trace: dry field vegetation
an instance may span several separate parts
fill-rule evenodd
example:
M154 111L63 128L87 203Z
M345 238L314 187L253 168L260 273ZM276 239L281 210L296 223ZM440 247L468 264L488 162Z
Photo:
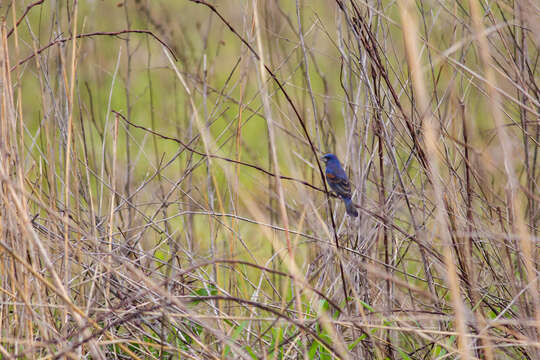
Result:
M540 4L534 0L316 0L188 1L120 0L112 1L5 0L1 3L0 236L0 359L540 359L540 193L539 189L540 95ZM360 217L351 219L323 181L324 164L318 159L326 152L336 153L349 173Z

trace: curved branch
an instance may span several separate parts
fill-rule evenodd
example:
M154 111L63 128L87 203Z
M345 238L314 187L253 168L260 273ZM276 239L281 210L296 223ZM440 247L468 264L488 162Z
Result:
M265 174L270 176L277 177L277 175L265 169L256 165L213 154L209 154L196 150L177 138L167 136L150 129L133 123L126 119L123 115L113 109L112 112L117 115L127 123L132 126L150 133L163 139L170 140L176 142L189 151L195 154L205 157L214 158L237 164L255 169ZM309 187L315 190L325 193L327 190L318 187L306 181L287 176L280 175L279 177L280 179L293 181Z
M43 0L39 0L27 6L24 12L18 20L13 28L8 32L6 37L9 38L22 21L26 16L31 9L32 8L43 3L45 1Z
M148 30L123 30L116 32L96 32L90 33L80 34L76 36L77 39L98 36L118 36L123 34L132 33L146 34L151 36L168 50L177 62L177 57L171 48L162 40L158 37L152 32ZM68 38L63 38L57 39L37 50L37 51L20 61L9 70L12 71L19 66L51 47L58 44L64 43L68 41L73 40L73 36Z

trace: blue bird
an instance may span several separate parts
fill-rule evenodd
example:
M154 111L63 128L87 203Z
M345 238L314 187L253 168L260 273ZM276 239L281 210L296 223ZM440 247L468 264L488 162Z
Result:
M335 154L328 153L321 158L326 163L326 169L325 173L327 182L331 188L344 202L348 216L357 217L358 213L351 199L351 187L347 176L338 159Z

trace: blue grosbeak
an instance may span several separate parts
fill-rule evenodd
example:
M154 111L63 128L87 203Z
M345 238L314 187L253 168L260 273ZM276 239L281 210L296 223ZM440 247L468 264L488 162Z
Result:
M335 154L328 153L321 158L326 164L326 169L325 173L327 182L333 191L344 201L348 215L353 217L357 217L358 213L351 199L351 187L347 176L338 159Z

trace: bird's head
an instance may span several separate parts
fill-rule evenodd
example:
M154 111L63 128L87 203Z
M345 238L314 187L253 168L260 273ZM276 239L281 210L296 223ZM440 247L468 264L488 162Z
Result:
M329 153L321 157L322 160L326 163L328 163L330 161L338 161L338 159L335 154Z

